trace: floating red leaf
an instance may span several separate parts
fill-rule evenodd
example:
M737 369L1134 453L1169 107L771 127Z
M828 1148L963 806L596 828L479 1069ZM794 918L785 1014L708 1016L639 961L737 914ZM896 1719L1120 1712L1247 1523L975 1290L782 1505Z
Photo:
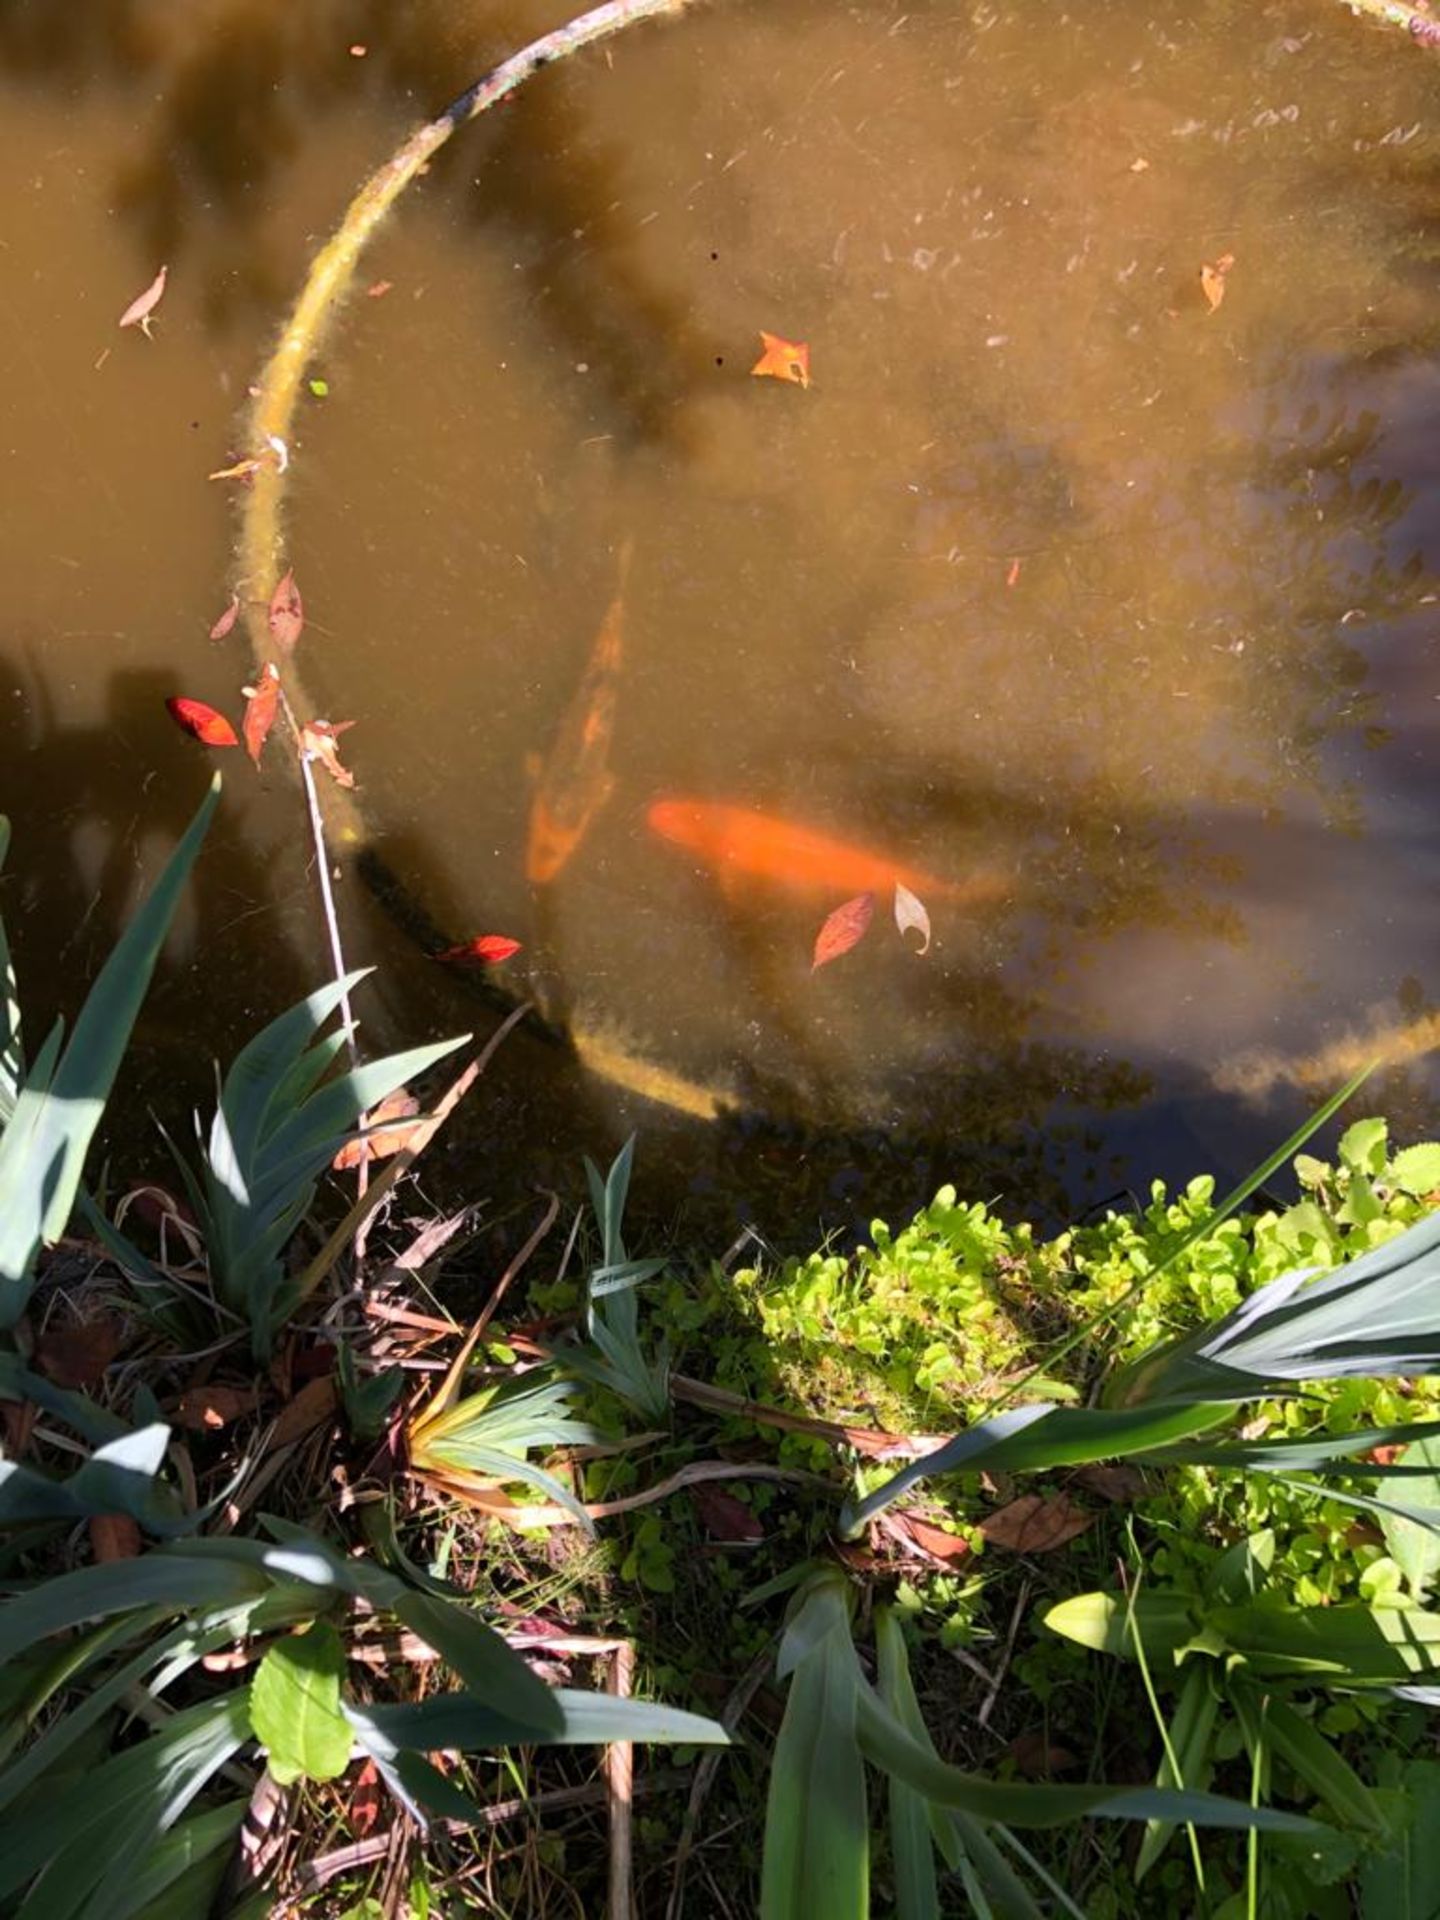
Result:
M153 338L150 331L150 319L165 291L168 268L163 264L151 284L127 306L118 324L122 328L138 325L147 338Z
M277 646L287 652L293 649L301 636L304 626L303 601L292 569L287 571L275 588L270 601L267 618L269 630Z
M259 767L261 753L276 716L280 692L279 670L271 663L265 663L257 686L243 688L247 703L243 724L244 743L252 761Z
M302 750L322 764L333 779L342 787L353 788L355 784L354 777L340 762L336 743L339 735L356 723L347 721L333 724L318 718L302 728L301 737Z
M214 641L222 640L232 631L238 617L240 606L239 595L232 594L230 604L209 629L209 638Z
M474 967L498 964L510 958L521 950L521 943L506 936L489 934L474 937L467 942L445 950L434 956L439 962L466 967Z
M812 962L812 971L831 962L851 950L864 936L870 925L874 908L874 894L867 891L842 904L829 915L820 930L815 943Z
M230 721L206 703L184 696L174 696L166 700L167 710L178 725L204 744L214 747L235 747L240 743Z

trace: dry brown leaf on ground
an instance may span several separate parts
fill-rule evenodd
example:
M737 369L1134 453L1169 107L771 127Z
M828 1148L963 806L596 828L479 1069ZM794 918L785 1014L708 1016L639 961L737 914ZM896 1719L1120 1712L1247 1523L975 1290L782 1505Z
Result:
M1029 1778L1046 1778L1075 1768L1078 1763L1076 1756L1064 1747L1050 1741L1043 1732L1037 1729L1023 1733L1010 1743L1007 1753L1019 1772Z
M288 1445L307 1436L334 1414L338 1405L336 1385L332 1374L308 1381L286 1404L277 1418L270 1437L271 1450Z
M35 1353L35 1367L56 1385L71 1389L86 1389L96 1385L119 1351L124 1334L124 1323L115 1315L105 1314L90 1320L50 1324L40 1336Z
M1114 1503L1127 1503L1142 1497L1146 1490L1144 1475L1139 1468L1127 1463L1092 1464L1081 1467L1072 1476L1073 1484L1098 1497Z
M764 1528L755 1513L739 1499L718 1486L701 1483L690 1488L690 1497L708 1537L717 1541L752 1544L764 1539Z
M141 1551L141 1537L138 1525L132 1517L122 1514L101 1514L90 1517L89 1528L93 1560L97 1565L138 1557Z
M909 1513L893 1512L882 1517L888 1524L890 1531L924 1555L948 1567L953 1567L970 1556L972 1550L968 1542Z
M1096 1513L1078 1505L1065 1492L1047 1496L1031 1495L1023 1496L987 1516L979 1525L979 1530L990 1546L1023 1553L1039 1553L1057 1550L1086 1530L1094 1521Z
M180 1396L173 1415L176 1424L193 1431L213 1431L221 1429L235 1419L254 1410L257 1403L255 1388L211 1383L188 1388Z

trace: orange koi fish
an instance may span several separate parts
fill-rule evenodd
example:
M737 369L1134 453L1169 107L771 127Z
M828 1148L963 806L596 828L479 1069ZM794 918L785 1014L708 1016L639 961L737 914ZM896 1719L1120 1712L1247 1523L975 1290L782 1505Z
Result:
M536 780L529 821L526 856L526 879L535 886L551 883L568 862L614 789L608 763L616 710L623 627L623 597L633 544L627 539L621 551L616 594L601 625L586 671L561 721L544 767L531 766Z
M741 807L686 799L661 799L648 808L647 823L660 836L688 850L722 879L743 875L805 893L882 893L900 883L917 895L970 902L999 898L1009 890L1005 877L994 869L975 873L965 883L951 883L862 848L836 840L786 820Z

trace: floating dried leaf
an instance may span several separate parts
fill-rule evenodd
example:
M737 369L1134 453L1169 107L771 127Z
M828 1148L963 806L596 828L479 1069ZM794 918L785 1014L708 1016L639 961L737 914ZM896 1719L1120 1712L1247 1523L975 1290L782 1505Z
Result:
M248 481L264 464L260 459L246 458L229 467L214 471L207 475L207 480L214 481L233 479L240 479Z
M382 298L386 294L391 291L394 283L388 280L383 279L371 284L366 290L367 297L374 299Z
M302 728L301 737L302 750L320 763L337 783L344 788L354 788L354 777L340 762L336 742L340 734L354 724L353 722L330 723L318 718Z
M761 357L751 369L752 377L772 377L799 384L804 388L809 387L809 343L791 341L762 330L760 334L763 350Z
M240 600L238 594L232 594L230 604L209 629L209 638L213 641L218 641L227 637L234 627L240 610Z
M123 328L138 325L147 338L153 338L150 329L150 319L165 291L168 267L163 264L148 287L127 306L119 321L119 326Z
M1214 264L1203 264L1200 270L1201 290L1211 312L1218 310L1225 296L1227 275L1234 264L1235 256L1226 253L1219 256Z
M267 626L277 646L287 653L293 650L304 630L303 601L293 572L290 568L277 584L272 594L267 615Z
M247 701L243 725L243 736L247 751L258 769L262 751L277 714L280 691L279 670L271 663L266 663L262 670L259 686L242 688Z
M817 935L812 958L812 971L831 962L852 949L863 937L871 922L874 906L874 894L867 891L842 904L829 915Z
M896 923L902 939L907 931L916 930L921 934L922 944L916 952L921 955L927 952L931 944L932 934L929 914L922 901L902 883L897 881L895 885L894 912Z

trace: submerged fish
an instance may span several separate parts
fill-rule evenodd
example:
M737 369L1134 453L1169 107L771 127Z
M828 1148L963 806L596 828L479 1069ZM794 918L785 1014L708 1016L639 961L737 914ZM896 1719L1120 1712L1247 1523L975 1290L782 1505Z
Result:
M586 671L562 718L546 762L536 770L526 849L526 878L534 885L546 885L562 871L614 789L608 761L614 725L622 647L624 590L633 546L628 539L621 550L617 590L598 633Z
M647 811L647 823L660 836L688 850L723 880L744 875L804 893L883 892L899 883L917 895L971 902L1000 898L1010 889L1005 876L995 869L979 870L963 883L948 882L879 854L829 837L795 823L746 808L689 799L664 799L654 802Z

